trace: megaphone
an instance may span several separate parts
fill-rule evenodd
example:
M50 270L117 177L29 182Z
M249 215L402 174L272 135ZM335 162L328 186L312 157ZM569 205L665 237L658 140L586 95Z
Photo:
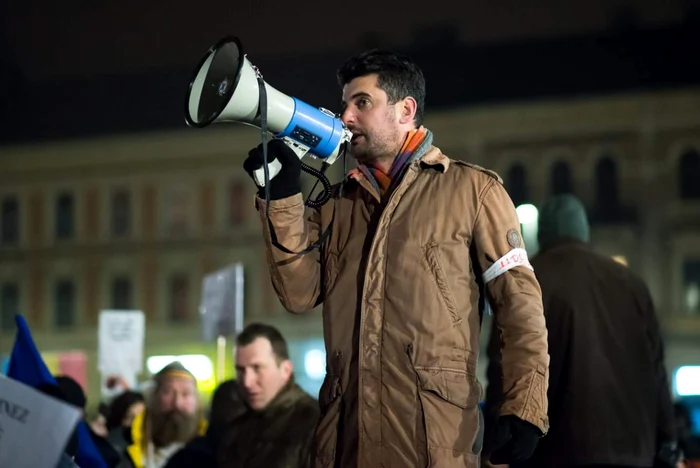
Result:
M202 128L212 123L233 122L247 124L260 128L264 125L275 137L283 140L301 159L307 154L329 165L336 161L346 143L352 138L352 134L338 117L326 109L314 107L299 99L286 95L266 83L258 69L249 62L238 38L230 36L222 39L210 48L199 64L190 81L185 104L186 123L191 127ZM279 160L268 161L269 180L279 173L281 166ZM264 167L253 174L259 186L264 186ZM261 96L266 101L266 105L261 105Z

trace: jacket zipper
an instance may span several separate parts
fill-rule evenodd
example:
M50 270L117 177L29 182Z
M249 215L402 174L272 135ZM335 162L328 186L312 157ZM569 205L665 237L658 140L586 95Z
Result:
M358 382L359 386L358 393L358 426L360 425L360 421L362 409L362 393L363 383L362 372L364 357L362 352L363 346L365 307L365 299L368 287L368 275L365 271L363 289L361 299L359 340L358 347ZM366 266L373 256L377 246L376 229L382 225L382 221L387 214L387 208L401 188L406 184L408 173L405 173L399 185L394 189L385 205L375 228L375 233L370 250L368 254ZM361 434L358 434L358 453L363 453L363 438Z

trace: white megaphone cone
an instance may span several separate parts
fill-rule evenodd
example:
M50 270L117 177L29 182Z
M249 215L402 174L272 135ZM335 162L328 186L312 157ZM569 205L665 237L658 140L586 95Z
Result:
M213 123L226 122L236 122L251 125L260 128L264 126L276 137L281 139L296 152L300 159L309 154L329 165L337 159L344 144L350 141L352 135L340 119L328 110L316 108L298 99L284 94L263 81L259 72L248 60L244 54L240 41L234 37L228 37L221 40L209 50L198 66L190 83L185 105L186 122L189 126L201 128ZM269 179L275 178L282 166L279 161L275 160L268 163ZM264 167L254 173L257 185L264 186ZM263 95L266 102L265 110L260 104ZM265 94L261 94L260 84L264 85Z

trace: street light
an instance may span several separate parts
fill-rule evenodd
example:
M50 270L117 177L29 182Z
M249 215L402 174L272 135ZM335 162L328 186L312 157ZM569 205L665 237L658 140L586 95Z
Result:
M517 207L516 210L517 215L521 224L529 225L538 222L538 209L534 205L530 204L522 204Z
M675 381L674 383L676 394L680 396L691 396L700 395L700 366L680 366L675 373Z
M521 226L521 230L525 248L529 256L533 256L538 251L538 219L539 215L538 210L533 204L522 204L515 209Z

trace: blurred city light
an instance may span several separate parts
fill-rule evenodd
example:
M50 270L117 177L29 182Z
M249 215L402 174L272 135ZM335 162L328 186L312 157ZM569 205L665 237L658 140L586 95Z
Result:
M152 356L147 359L147 366L148 370L151 374L155 374L172 362L179 361L188 371L192 373L197 380L203 382L212 379L214 375L214 370L212 362L207 356L199 354L193 354L189 355L166 355Z
M527 225L535 223L538 221L538 209L534 205L530 204L521 204L516 209L517 215L520 223Z
M621 255L616 255L612 256L613 260L625 266L629 265L628 264L626 257Z
M534 256L537 252L539 247L538 242L538 223L539 213L537 208L531 204L522 204L517 207L516 211L521 227L521 234L523 239L524 247L530 257Z
M325 366L326 368L326 356L324 351L316 349L313 349L306 352L304 360L304 365L306 374L310 379L320 380L324 378L326 373Z
M680 396L685 396L700 395L700 366L683 366L678 368L675 374L675 381L674 383L676 394Z

